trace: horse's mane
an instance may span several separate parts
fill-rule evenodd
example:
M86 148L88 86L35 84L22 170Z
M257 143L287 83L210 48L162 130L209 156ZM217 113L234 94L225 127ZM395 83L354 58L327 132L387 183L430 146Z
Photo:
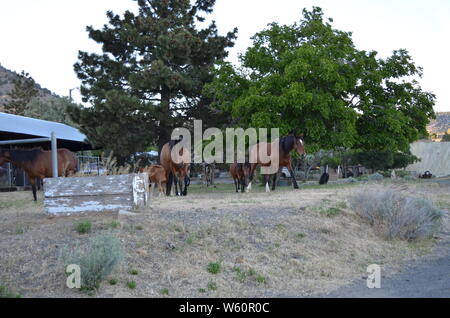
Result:
M293 149L295 141L295 136L293 135L289 135L282 137L280 141L280 148L286 153L288 153Z
M34 148L32 149L20 149L8 150L4 150L2 151L7 151L10 153L10 157L12 161L19 162L33 162L37 157L37 156L43 152L42 148Z
M183 139L178 139L176 140L170 140L169 143L169 147L171 151L173 147Z

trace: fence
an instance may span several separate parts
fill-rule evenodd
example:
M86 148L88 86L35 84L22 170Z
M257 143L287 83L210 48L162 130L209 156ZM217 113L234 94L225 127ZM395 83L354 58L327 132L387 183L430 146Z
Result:
M10 163L6 163L2 166L0 166L0 189L22 188L26 188L31 187L30 181L26 173L21 169L17 168ZM105 175L105 170L98 156L94 156L76 155L78 161L77 166L77 170L83 170L84 175ZM40 181L37 185L40 186Z

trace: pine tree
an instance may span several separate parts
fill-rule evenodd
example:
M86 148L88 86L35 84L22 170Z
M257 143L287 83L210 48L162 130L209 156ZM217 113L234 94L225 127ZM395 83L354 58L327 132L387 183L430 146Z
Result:
M214 20L207 28L198 29L197 24L205 21L203 14L211 13L216 0L197 0L194 5L188 0L137 0L140 12L136 15L127 10L122 17L108 10L109 24L98 31L91 26L87 27L89 37L102 45L103 55L79 51L79 60L74 67L78 77L82 82L81 91L84 102L90 102L93 107L82 109L70 109L71 115L91 141L97 146L114 151L119 160L124 160L134 152L155 144L160 150L163 144L169 140L173 128L182 126L199 105L203 86L214 78L211 73L213 65L227 56L226 48L234 46L233 41L236 37L237 28L223 36L219 36Z
M18 78L14 79L13 82L14 86L12 90L9 94L11 101L4 106L5 112L17 115L23 115L27 105L38 93L38 89L36 88L36 84L33 78L26 72L22 71Z

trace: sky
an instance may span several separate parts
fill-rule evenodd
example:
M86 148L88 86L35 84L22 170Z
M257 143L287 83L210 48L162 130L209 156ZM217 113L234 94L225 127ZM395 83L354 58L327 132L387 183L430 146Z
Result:
M259 0L217 0L213 12L209 18L216 21L219 33L224 34L235 27L239 29L238 38L234 48L230 50L228 60L237 64L239 53L243 53L252 44L250 37L266 27L268 23L291 24L299 20L303 8L321 7L327 17L334 18L333 26L338 29L353 32L353 39L357 49L376 50L381 58L391 55L393 50L403 48L408 50L417 65L423 67L424 73L420 83L424 90L433 92L437 97L435 111L450 111L450 86L447 78L450 71L450 40L450 0L444 0ZM78 87L80 83L73 70L73 65L77 60L78 50L101 53L100 46L88 38L85 26L90 25L100 29L107 22L106 10L122 14L125 10L136 11L137 5L133 0L1 0L0 5L0 65L17 72L25 70L42 86L62 96L69 96L69 90ZM81 101L79 91L75 89L73 95L75 101Z

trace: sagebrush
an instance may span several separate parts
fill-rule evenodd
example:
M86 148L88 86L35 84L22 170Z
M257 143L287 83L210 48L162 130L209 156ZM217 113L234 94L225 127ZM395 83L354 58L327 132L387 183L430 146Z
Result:
M388 239L393 239L414 240L433 236L439 229L442 218L446 212L435 207L430 200L422 198L410 197L401 193L401 191L392 187L386 188L373 186L364 188L352 195L349 200L352 209L361 217L368 221L375 229L379 234Z
M123 256L123 252L120 240L111 234L109 233L103 233L96 236L90 240L88 246L84 249L78 246L72 249L65 248L62 253L62 257L65 267L71 264L79 265L81 270L81 289L86 290L90 290L98 288L101 281L105 279L112 272Z

